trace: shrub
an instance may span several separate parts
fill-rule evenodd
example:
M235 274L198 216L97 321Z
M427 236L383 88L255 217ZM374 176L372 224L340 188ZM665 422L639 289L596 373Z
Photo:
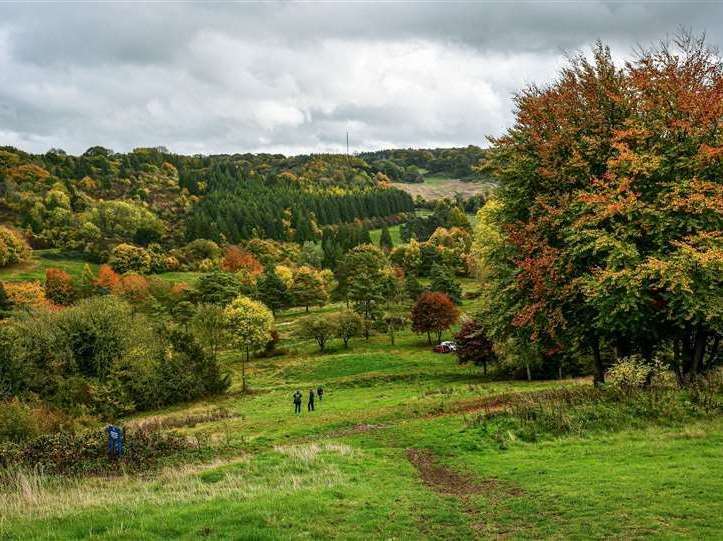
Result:
M72 304L76 297L76 293L72 278L68 273L62 270L53 268L46 269L45 292L45 296L50 300L56 304L64 306Z
M162 458L192 449L191 442L176 434L141 429L125 429L125 446L124 453L118 460L109 460L107 453L107 436L104 430L85 431L76 433L63 431L39 436L19 445L6 444L0 446L0 465L37 467L48 473L77 475L82 474L98 474L121 473L127 471L144 471L153 466Z
M156 393L160 405L172 404L190 400L222 392L227 389L230 384L230 377L226 374L222 374L216 359L205 351L190 333L174 330L168 337L170 347L166 351L165 357L157 366L158 371Z
M0 267L2 267L23 262L30 258L31 251L28 245L19 233L5 226L0 226Z
M130 274L122 276L112 290L112 294L119 296L133 304L141 303L147 299L149 295L149 284L146 278L138 274Z
M217 265L216 261L208 258L200 261L197 265L197 270L201 272L211 272L217 269Z
M178 331L162 334L143 316L133 315L129 304L114 296L103 296L86 299L63 311L13 319L0 329L0 396L15 396L33 393L60 408L78 411L86 410L105 419L113 419L131 412L193 399L225 390L229 379L222 373L213 355L204 351L191 335Z
M37 420L32 414L32 409L17 400L13 400L5 403L0 403L0 442L7 441L18 443L37 436L41 433Z
M163 264L166 271L177 271L180 267L180 263L175 256L168 256L164 258Z
M0 319L2 319L9 314L13 307L12 301L8 295L5 288L4 284L0 281Z
M118 283L120 280L120 276L108 265L101 265L99 269L98 276L94 283L94 286L99 289L101 293L109 294Z
M648 384L652 371L651 365L646 363L638 356L632 356L620 359L606 372L605 380L610 387L624 392L630 392L636 389L640 389Z
M7 297L14 308L29 311L46 310L56 308L46 297L44 287L38 282L5 282L4 287Z
M221 250L215 242L204 239L196 239L180 249L180 253L185 263L195 268L198 264L200 262L207 259L210 260L217 260L221 254Z
M495 397L490 406L491 412L479 416L471 423L483 427L503 448L511 440L534 441L544 437L556 437L568 435L583 435L587 433L647 427L652 424L667 425L683 424L695 420L703 415L712 413L686 400L682 392L668 388L644 388L632 393L621 393L615 389L583 385L526 393L517 393Z
M123 243L116 246L112 251L109 260L109 265L117 272L122 274L129 272L148 273L151 269L152 260L151 256L147 250L141 247Z
M64 429L73 426L75 421L60 411L41 405L32 406L21 402L16 398L5 402L0 402L0 443L7 442L20 443L38 436L41 434Z

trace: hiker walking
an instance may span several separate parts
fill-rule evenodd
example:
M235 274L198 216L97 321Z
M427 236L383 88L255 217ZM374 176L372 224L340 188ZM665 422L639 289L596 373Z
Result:
M293 400L294 404L295 412L297 414L301 413L302 395L302 393L297 389L293 396Z
M317 389L317 395L320 402L322 401L323 397L324 391L321 385L319 385Z
M309 393L308 402L308 406L307 404L308 411L314 411L314 398L315 398L313 389L310 389Z

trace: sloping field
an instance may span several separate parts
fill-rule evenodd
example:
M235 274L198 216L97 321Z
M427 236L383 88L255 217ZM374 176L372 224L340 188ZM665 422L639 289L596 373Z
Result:
M35 471L21 472L0 482L0 539L147 539L492 539L719 538L723 528L723 506L719 496L723 487L723 427L719 417L684 426L673 424L523 441L507 435L513 426L494 416L521 395L590 387L588 380L534 382L485 380L476 368L459 366L452 356L431 353L424 340L407 332L392 347L385 336L353 340L348 351L337 340L323 356L308 342L298 343L286 356L252 361L249 376L252 394L241 394L239 355L229 351L223 356L235 382L226 397L168 409L130 422L154 422L211 445L208 451L195 459L137 475L56 479ZM322 383L327 391L315 411L294 415L290 396L297 387L305 393Z
M489 183L471 182L466 182L456 179L436 177L425 177L425 182L417 184L405 183L393 183L392 185L397 188L410 193L413 197L420 196L427 200L436 200L451 197L458 193L462 194L464 197L468 197L479 194L489 193L493 188L493 184Z

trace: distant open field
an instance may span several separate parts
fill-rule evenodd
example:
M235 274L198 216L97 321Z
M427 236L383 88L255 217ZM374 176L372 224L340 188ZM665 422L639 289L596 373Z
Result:
M415 184L405 183L393 183L393 186L409 193L414 197L421 196L427 200L435 200L447 197L453 197L457 192L466 197L488 192L494 187L489 183L467 182L456 179L434 176L425 176L424 183Z
M85 261L80 256L63 252L57 249L34 250L30 261L18 265L14 265L0 269L0 281L16 282L21 281L44 281L46 270L50 268L57 268L66 272L76 279L80 278L84 268L87 264L95 274L98 270L98 264ZM172 282L184 282L191 283L196 280L200 273L190 272L170 272L157 275L165 280Z

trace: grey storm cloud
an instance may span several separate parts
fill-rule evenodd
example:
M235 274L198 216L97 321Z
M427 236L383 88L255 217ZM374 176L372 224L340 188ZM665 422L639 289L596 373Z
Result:
M163 145L182 153L204 153L253 151L294 153L342 150L347 129L355 150L391 147L419 147L484 144L485 136L502 133L512 123L512 94L526 84L549 81L564 62L565 53L587 49L598 38L610 44L617 59L629 58L635 47L662 40L681 27L707 33L709 43L717 47L723 40L723 4L682 2L388 3L109 3L70 3L56 4L3 4L0 8L0 143L39 153L56 146L75 153L97 144L123 151L139 146Z

